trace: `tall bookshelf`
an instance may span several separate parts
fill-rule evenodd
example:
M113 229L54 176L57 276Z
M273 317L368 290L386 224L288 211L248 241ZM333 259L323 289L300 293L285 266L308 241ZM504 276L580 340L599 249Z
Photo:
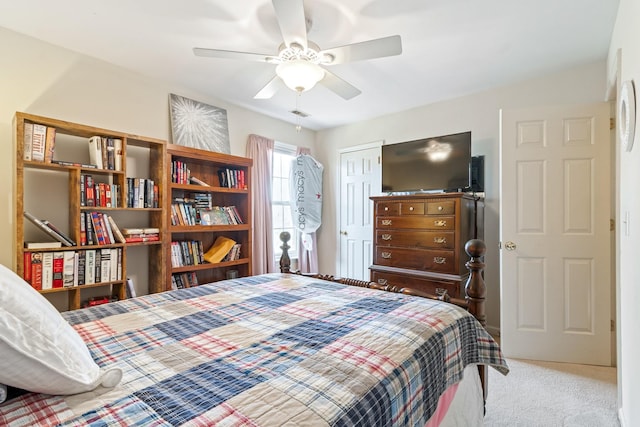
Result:
M126 299L126 279L129 273L128 260L139 251L145 251L144 257L148 259L148 288L143 290L151 293L165 290L165 267L162 229L165 223L164 198L166 141L19 112L14 117L14 133L16 152L15 195L15 271L23 277L27 276L25 267L36 252L44 256L49 252L64 253L72 252L82 259L91 251L101 254L116 254L117 259L110 264L110 275L92 283L53 288L39 290L43 295L60 300L59 295L66 294L68 301L66 308L70 310L82 307L92 295L108 295L117 299ZM81 225L82 219L92 212L98 212L112 217L119 228L160 228L159 240L134 243L114 242L106 244L81 244L85 231ZM55 130L55 140L52 159L43 161L25 155L25 129L31 130L36 124ZM75 245L49 249L29 249L24 246L27 241L54 241L51 237L23 216L25 211L42 220L48 220L73 241ZM156 207L127 207L127 188L128 178L143 178L156 184ZM98 135L103 141L112 140L121 141L121 156L115 165L112 158L101 167L95 167L89 152L89 139ZM86 186L86 176L112 190L118 189L106 206L87 206L81 193ZM76 280L82 273L76 270L72 272Z
M253 161L247 158L180 146L168 143L166 168L167 174L167 195L165 205L167 215L166 282L168 287L183 287L217 281L236 276L241 277L252 275L251 260L252 240L251 217L251 184L250 169ZM226 257L218 262L200 262L197 252L207 252L220 236L232 240L240 247L233 259ZM226 222L220 212L214 212L218 208L234 208L241 219L241 223ZM210 198L212 209L198 207L188 202L196 198Z

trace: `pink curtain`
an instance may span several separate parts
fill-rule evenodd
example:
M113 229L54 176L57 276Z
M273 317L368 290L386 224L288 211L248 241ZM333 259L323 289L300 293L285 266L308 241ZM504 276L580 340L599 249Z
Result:
M273 247L272 214L271 202L272 194L271 188L272 180L272 155L274 147L274 140L251 134L248 139L246 149L247 157L253 158L252 177L252 221L253 233L252 266L253 274L260 274L276 272Z
M298 233L298 270L305 273L318 273L318 267L317 244L316 231L310 234L312 241L312 250L310 251L305 249L304 245L302 244L301 233ZM296 147L296 155L311 154L310 149L305 147Z

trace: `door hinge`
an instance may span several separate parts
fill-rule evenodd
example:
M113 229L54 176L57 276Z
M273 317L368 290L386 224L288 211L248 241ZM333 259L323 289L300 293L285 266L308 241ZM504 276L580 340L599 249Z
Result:
M615 332L615 320L613 319L612 318L610 322L611 328L612 333L614 330Z
M616 129L615 128L616 124L616 119L614 118L610 118L610 130Z
M498 243L498 249L501 250L502 248L502 243L500 240Z
M615 231L615 219L610 219L610 231Z
M377 157L378 163L379 164L381 164L381 156L379 156Z

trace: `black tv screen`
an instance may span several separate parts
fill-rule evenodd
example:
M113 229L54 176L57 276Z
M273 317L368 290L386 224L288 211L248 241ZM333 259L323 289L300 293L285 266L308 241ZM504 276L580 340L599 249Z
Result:
M427 138L382 146L382 192L450 191L463 191L470 187L471 143L471 131L454 134Z

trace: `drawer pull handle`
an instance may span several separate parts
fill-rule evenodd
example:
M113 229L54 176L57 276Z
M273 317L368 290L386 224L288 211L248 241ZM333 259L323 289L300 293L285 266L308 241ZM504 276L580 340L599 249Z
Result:
M387 281L388 283L387 279L378 279L378 281L377 282L382 285L387 285Z
M414 209L415 208L411 206L410 208L409 206L409 211L413 211Z
M446 263L446 258L444 257L434 257L433 260L436 264L440 264L441 265Z
M392 224L392 220L390 220L386 219L388 220L383 220L381 221L382 225L387 226L393 225Z
M438 206L438 211L442 211L443 210L443 206Z
M392 256L391 252L382 252L381 255L382 258L385 259L391 259L391 254Z
M439 244L446 244L447 240L446 241L446 237L434 237L434 243Z
M392 239L392 235L390 234L382 234L382 240L387 241L393 240Z
M434 220L434 225L438 227L446 227L447 223L447 221L445 220L436 220L435 222Z
M384 210L387 211L389 210L389 207L385 207Z

